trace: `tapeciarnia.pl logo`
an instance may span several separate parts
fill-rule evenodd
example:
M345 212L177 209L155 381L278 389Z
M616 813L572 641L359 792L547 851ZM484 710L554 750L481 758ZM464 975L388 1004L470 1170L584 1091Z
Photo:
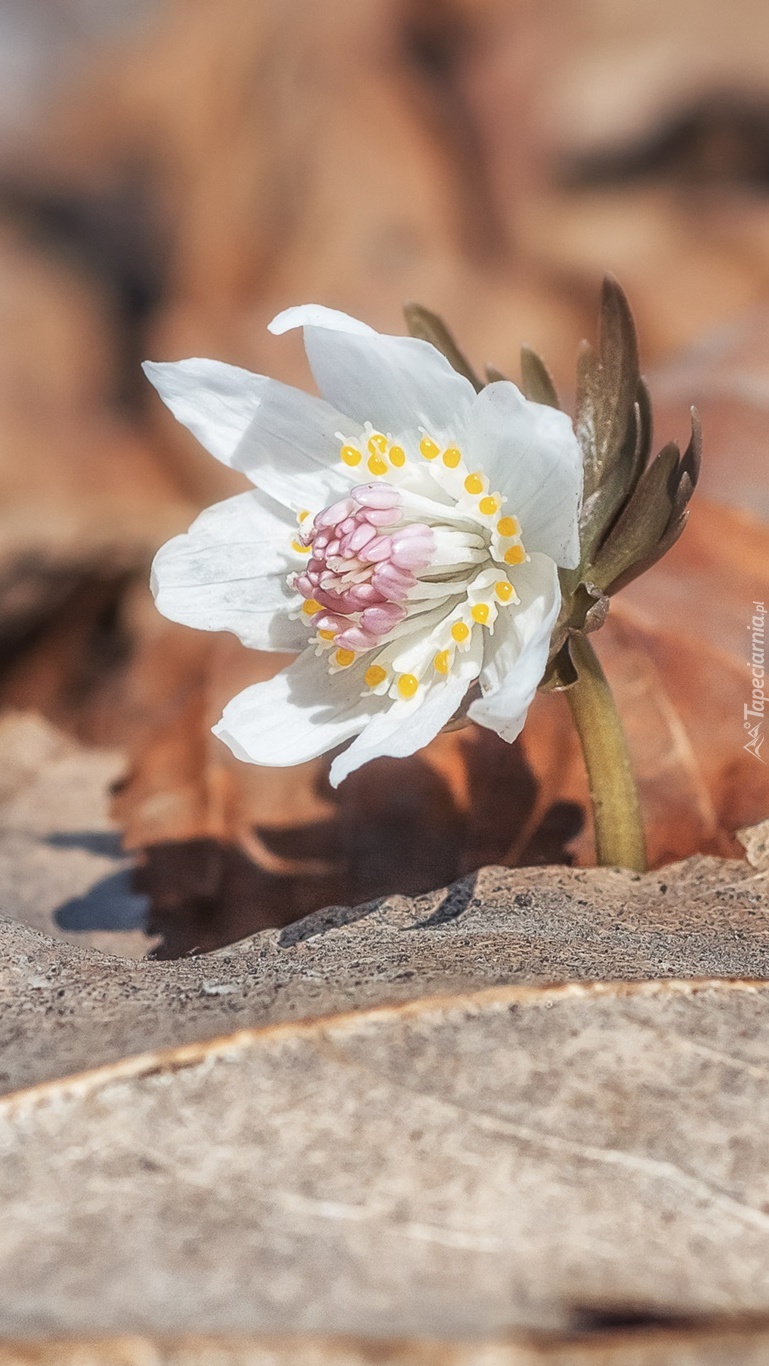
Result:
M744 704L744 728L748 733L748 739L743 748L765 764L766 760L760 752L765 739L764 724L766 707L765 624L767 610L763 602L753 602L753 614L747 628L751 633L751 645L749 663L751 674L751 701Z

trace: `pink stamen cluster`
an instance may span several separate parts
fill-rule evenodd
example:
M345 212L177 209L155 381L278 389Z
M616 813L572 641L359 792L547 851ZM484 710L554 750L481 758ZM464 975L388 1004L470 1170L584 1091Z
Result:
M334 633L334 644L355 651L373 648L406 617L407 611L403 604L409 589L416 583L416 571L428 567L435 545L430 527L420 522L401 524L401 499L397 490L385 482L354 487L350 495L325 509L315 517L312 530L299 538L313 551L305 571L294 578L295 587L306 600L314 600L327 610L315 613L310 620L320 630Z

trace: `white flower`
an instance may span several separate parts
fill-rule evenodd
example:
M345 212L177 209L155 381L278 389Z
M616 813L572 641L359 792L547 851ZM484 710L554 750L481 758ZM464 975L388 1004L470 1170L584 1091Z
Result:
M286 310L269 325L276 334L302 325L308 356L322 399L226 364L196 359L144 367L166 404L216 458L249 476L257 487L206 510L186 533L165 544L155 559L151 583L159 610L173 620L204 629L233 631L250 648L297 652L299 658L270 681L254 684L230 701L214 731L240 759L267 765L295 765L353 740L331 767L333 785L374 756L408 756L429 742L454 715L472 687L469 717L511 741L519 734L544 669L560 601L557 566L575 567L579 552L577 523L582 483L581 455L568 416L525 399L512 382L494 382L478 394L430 343L382 334L336 311L313 305Z

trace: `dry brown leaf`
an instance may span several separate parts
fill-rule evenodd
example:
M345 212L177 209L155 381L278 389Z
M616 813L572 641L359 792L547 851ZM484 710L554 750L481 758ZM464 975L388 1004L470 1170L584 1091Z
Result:
M767 345L767 319L769 312L766 303L727 326L712 329L689 348L677 354L653 372L650 379L655 405L657 433L664 440L685 422L690 403L698 407L707 435L707 458L703 461L701 486L707 496L768 521L769 517L769 484L766 453L769 440L769 349ZM769 576L769 563L759 563L764 586Z
M734 4L712 3L703 6L696 0L679 0L673 7L662 0L586 0L577 7L560 6L568 37L561 60L542 97L541 112L559 146L575 152L622 145L653 132L665 119L701 100L731 91L759 96L769 88L769 17L760 0L735 0Z

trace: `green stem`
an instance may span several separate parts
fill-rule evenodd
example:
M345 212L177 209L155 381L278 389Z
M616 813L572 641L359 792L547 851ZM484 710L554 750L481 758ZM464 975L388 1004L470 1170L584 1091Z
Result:
M589 638L582 634L575 634L571 641L571 654L579 676L577 683L566 690L572 714L579 736L588 776L594 815L597 861L602 866L619 866L643 872L647 867L644 835L636 785L623 728L610 687Z

